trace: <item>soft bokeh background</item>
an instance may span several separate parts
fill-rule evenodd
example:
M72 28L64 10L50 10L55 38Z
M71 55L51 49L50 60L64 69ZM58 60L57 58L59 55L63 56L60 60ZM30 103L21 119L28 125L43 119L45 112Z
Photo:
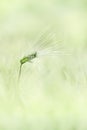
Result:
M0 0L0 130L87 130L87 35L87 0L25 0ZM19 83L18 80L19 62L21 57L28 53L29 49L28 47L33 44L33 43L44 29L50 26L55 32L57 36L56 38L58 41L62 40L65 45L67 50L72 50L72 55L51 57L46 57L35 60L32 64L27 64L23 67L21 79Z

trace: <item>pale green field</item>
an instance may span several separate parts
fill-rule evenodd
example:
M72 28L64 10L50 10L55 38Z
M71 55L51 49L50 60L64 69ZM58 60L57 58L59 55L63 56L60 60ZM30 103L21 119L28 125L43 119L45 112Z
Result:
M43 0L45 1L37 0L1 0L0 3L0 130L87 130L87 35L87 0ZM33 46L33 44L41 32L49 26L55 31L57 41L63 40L61 41L65 46L66 50L72 54L70 55L62 55L52 57L50 56L45 57L36 59L32 64L28 63L23 66L22 74L19 83L18 80L18 73L20 64L19 59L30 52L29 46Z

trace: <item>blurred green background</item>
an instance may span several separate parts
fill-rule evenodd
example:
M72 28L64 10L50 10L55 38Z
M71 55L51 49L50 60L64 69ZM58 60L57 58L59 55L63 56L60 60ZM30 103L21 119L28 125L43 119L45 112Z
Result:
M87 130L87 35L87 0L43 0L45 1L37 0L0 0L0 130ZM67 50L71 50L72 54L67 56L46 57L35 60L32 64L26 64L23 68L19 84L18 81L19 62L21 57L28 54L30 45L32 46L34 42L42 31L49 26L55 31L57 37L55 38L59 41L62 40L65 45Z

